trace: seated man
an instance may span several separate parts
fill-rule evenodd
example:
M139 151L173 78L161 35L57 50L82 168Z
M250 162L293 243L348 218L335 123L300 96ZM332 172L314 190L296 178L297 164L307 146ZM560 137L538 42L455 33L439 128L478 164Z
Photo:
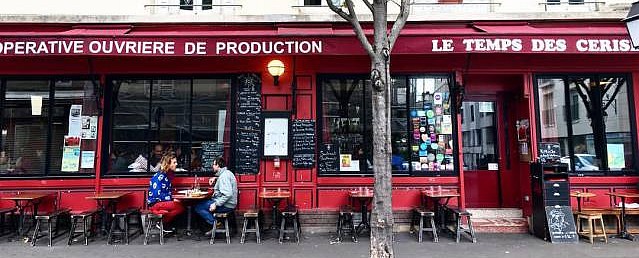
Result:
M214 230L216 223L216 219L212 213L223 213L232 212L235 210L237 203L237 198L238 192L236 179L233 173L226 168L224 158L218 158L213 161L212 167L217 177L217 181L214 177L209 180L209 184L214 186L212 199L203 201L195 206L195 210ZM213 230L206 232L207 237L212 234Z

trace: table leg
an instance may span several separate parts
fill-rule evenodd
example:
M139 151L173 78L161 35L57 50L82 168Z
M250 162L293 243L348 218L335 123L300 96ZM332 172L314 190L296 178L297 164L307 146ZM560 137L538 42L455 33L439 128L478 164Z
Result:
M23 235L23 231L24 225L25 215L24 206L20 205L20 201L19 200L15 200L15 203L19 213L17 229L17 233L18 237L22 236Z
M356 234L359 236L363 230L368 228L370 231L370 225L368 222L368 214L367 210L368 204L366 200L360 199L361 211L362 215L362 219L358 226L357 227Z
M192 233L192 226L191 228L192 220L192 207L193 206L189 205L187 207L187 227L185 233L185 235L190 236Z
M581 197L576 197L577 199L578 208L578 212L581 213L582 209L581 211Z
M634 235L633 235L627 231L626 219L625 214L626 216L626 210L625 206L626 204L625 197L620 197L621 199L622 204L621 219L621 226L622 228L621 237L624 238L628 239L632 241L636 241L639 240L639 238L635 238Z
M276 230L278 229L277 224L277 217L279 213L279 205L281 200L279 199L273 199L272 204L273 204L272 211L272 221L270 229Z

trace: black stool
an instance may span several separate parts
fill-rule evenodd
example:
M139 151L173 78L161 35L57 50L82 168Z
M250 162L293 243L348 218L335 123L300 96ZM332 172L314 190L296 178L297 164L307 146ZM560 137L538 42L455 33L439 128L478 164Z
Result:
M9 215L13 221L14 218L15 220L15 212L18 210L14 207L10 207L8 208L0 208L0 236L2 236L4 235L5 225L6 227L7 215Z
M216 220L216 224L214 225L213 226L211 234L210 244L214 244L215 242L215 237L216 233L224 233L225 235L227 244L230 244L231 241L230 234L231 229L229 225L229 221L234 211L230 211L232 212L222 213L214 213L213 215L215 216ZM218 225L218 223L224 227L220 229L218 229L217 225Z
M140 212L137 208L132 208L125 211L117 213L112 214L112 219L110 229L108 235L107 241L107 245L111 244L116 236L122 237L126 245L128 245L130 236L129 227L131 225L137 225L138 229L130 235L133 236L142 229L141 225ZM136 222L132 220L135 216L138 221Z
M246 233L254 233L256 234L257 242L259 245L261 243L260 230L260 226L259 222L260 218L260 213L258 210L254 209L249 209L251 210L246 211L243 216L244 217L242 230L240 242L242 244L244 244L246 235ZM248 228L248 225L251 221L251 219L254 223L254 228L252 229Z
M356 229L355 228L354 221L353 216L354 218L354 211L351 206L347 205L340 208L338 220L337 225L337 231L338 241L341 242L342 240L342 236L346 231L351 234L351 238L353 242L358 242Z
M471 218L472 214L467 211L454 208L449 209L452 213L454 217L454 221L456 222L455 230L456 238L456 242L459 243L460 241L461 233L465 233L469 235L473 244L477 242L474 230L472 226ZM466 224L465 226L463 222L465 220Z
M145 235L143 245L147 245L150 237L156 235L158 236L160 245L164 245L164 235L163 214L158 214L148 212L143 214L145 223L145 228L144 233Z
M295 233L296 241L298 245L300 240L300 235L301 229L299 225L299 214L296 207L289 206L285 211L281 212L281 220L279 236L279 243L281 244L283 243L284 235L288 233ZM293 229L287 229L285 225L292 224Z
M36 245L38 239L45 236L48 236L48 246L52 246L52 239L58 236L60 225L60 219L68 218L70 210L66 208L58 209L48 214L44 215L39 215L35 216L36 223L35 228L31 242L32 247ZM46 231L42 233L43 224L46 224Z
M92 236L92 226L95 222L94 218L98 210L90 210L75 214L71 214L70 221L71 226L69 232L69 236L67 244L71 245L74 240L79 236L83 236L85 244L83 245L88 245L88 239L91 234ZM78 226L79 223L80 229Z
M435 213L431 211L421 207L413 209L413 211L410 228L410 232L413 233L415 232L415 225L419 220L418 237L418 242L421 243L423 239L423 231L432 232L433 238L433 242L437 243L438 241L437 229L434 220ZM424 224L429 223L431 227L425 227Z

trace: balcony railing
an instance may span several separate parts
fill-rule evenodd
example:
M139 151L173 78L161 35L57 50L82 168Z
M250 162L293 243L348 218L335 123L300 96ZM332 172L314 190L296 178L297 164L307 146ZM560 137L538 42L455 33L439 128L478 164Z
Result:
M229 15L236 14L242 7L242 5L236 4L192 4L188 5L172 4L148 4L143 7L151 14L200 14L198 13L207 14L224 14Z

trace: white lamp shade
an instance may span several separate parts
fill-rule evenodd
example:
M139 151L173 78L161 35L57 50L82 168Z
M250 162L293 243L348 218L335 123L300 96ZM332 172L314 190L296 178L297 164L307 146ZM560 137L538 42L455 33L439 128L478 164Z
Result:
M279 60L273 60L268 63L267 68L270 75L275 76L280 76L284 73L285 67L283 62Z

